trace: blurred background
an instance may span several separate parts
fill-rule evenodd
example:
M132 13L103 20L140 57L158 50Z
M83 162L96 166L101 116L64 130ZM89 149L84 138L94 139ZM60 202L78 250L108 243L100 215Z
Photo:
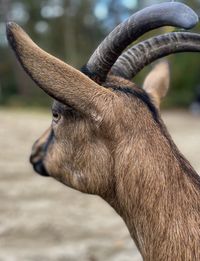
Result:
M28 162L32 143L38 138L51 122L50 107L51 101L27 76L18 64L11 50L8 46L5 34L5 20L12 20L22 26L39 46L77 68L85 64L93 51L105 36L117 25L137 10L155 3L167 1L144 0L13 0L0 0L0 261L46 261L59 261L63 260L72 261L78 260L83 261L120 261L141 260L140 256L135 247L123 222L107 204L97 197L85 195L67 188L52 179L45 179L34 174ZM173 137L181 150L187 157L195 168L200 171L199 155L200 139L199 133L200 125L199 117L200 105L200 54L190 53L168 56L171 67L171 88L167 97L162 105L164 110L163 117ZM200 0L183 1L200 14ZM140 85L151 66L148 66L134 80ZM175 30L172 28L166 27L147 34L145 38L156 34ZM192 31L200 32L200 26L196 26Z
M0 105L15 106L20 106L24 105L31 106L46 106L49 102L48 97L39 90L26 75L18 65L7 45L5 34L5 20L13 20L22 26L41 47L72 65L78 68L85 64L95 48L102 39L118 24L139 9L151 4L166 1L146 0L84 0L44 0L40 1L34 0L0 0ZM197 54L190 53L173 55L169 58L172 66L172 79L173 87L164 103L166 108L175 107L184 107L189 105L193 100L196 94L198 85L200 85L199 73L200 69L200 59L197 58ZM200 12L200 0L183 1L190 6L199 14ZM173 30L173 28L166 28L159 30L155 30L146 36L164 32ZM136 81L140 83L148 69L142 71ZM192 31L198 31L200 27L199 25Z

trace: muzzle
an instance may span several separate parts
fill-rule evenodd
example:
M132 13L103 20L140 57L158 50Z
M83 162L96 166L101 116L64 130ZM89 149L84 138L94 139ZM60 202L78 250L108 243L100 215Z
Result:
M47 152L48 147L52 139L53 135L51 128L49 128L34 144L32 148L32 150L30 158L30 162L33 166L33 169L39 174L43 176L50 176L47 171L44 164L44 159Z
M49 176L48 172L47 172L45 167L43 163L44 156L45 152L44 149L44 145L40 146L40 145L38 146L37 142L33 145L32 152L30 158L30 162L32 165L34 170L39 174L43 176Z

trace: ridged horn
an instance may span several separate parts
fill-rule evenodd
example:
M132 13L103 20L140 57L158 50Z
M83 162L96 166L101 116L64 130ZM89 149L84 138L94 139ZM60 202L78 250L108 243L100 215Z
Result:
M189 29L195 26L198 22L198 16L192 9L185 5L181 3L172 2L163 3L154 5L146 8L134 14L128 19L116 27L104 40L98 47L93 54L86 65L83 69L83 72L87 74L98 83L104 82L110 69L117 59L121 54L133 41L137 40L140 36L149 31L166 25Z
M94 103L97 99L104 98L108 98L108 94L113 96L113 93L105 88L101 87L84 74L63 62L39 48L22 29L16 24L11 22L7 24L7 37L9 42L22 66L28 74L39 86L42 89L49 95L62 103L70 105L73 107L86 113L90 109L102 110L98 108L98 102ZM100 106L101 102L99 102L99 106Z
M120 56L110 71L110 73L130 80L139 72L146 66L158 59L174 53L187 52L200 52L200 34L185 32L172 32L169 33L153 37L134 46Z

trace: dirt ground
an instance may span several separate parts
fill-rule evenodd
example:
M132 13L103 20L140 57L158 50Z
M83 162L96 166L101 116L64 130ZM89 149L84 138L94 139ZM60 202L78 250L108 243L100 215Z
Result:
M141 260L140 256L136 249L122 220L109 206L98 197L82 194L66 187L62 185L50 178L43 178L34 173L28 162L28 159L33 141L49 126L51 116L45 113L31 112L26 112L0 109L0 261L133 261L137 261ZM200 174L200 117L193 116L186 112L177 112L163 112L164 119L172 135L178 146Z

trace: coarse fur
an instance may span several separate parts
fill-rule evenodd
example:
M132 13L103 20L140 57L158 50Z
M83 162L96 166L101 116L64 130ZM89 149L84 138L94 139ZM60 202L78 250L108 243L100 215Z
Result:
M80 191L99 195L107 201L117 212L123 218L129 229L130 233L142 255L144 260L151 261L180 260L195 261L200 260L200 179L188 162L180 153L168 133L164 124L161 119L158 111L151 100L143 99L147 94L141 89L131 83L111 76L105 86L110 86L120 99L121 104L115 104L115 117L111 118L108 125L96 124L70 108L57 102L54 103L53 110L61 115L60 124L52 122L52 130L54 134L51 143L46 151L43 163L49 174L65 184ZM40 139L34 147L41 147L44 143ZM149 104L154 108L153 113L149 108ZM144 95L137 95L143 93Z
M151 76L145 80L145 90L138 87L130 81L110 74L102 85L90 79L86 75L46 53L35 45L25 33L16 24L10 24L8 31L8 39L21 64L35 82L46 92L55 99L52 109L53 118L51 126L34 144L30 160L35 170L41 175L53 177L68 186L83 192L98 195L108 202L124 220L142 256L145 261L200 261L200 178L174 144L160 116L159 109L160 100L167 92L162 90L163 86L163 74L157 75L157 87L152 91Z

